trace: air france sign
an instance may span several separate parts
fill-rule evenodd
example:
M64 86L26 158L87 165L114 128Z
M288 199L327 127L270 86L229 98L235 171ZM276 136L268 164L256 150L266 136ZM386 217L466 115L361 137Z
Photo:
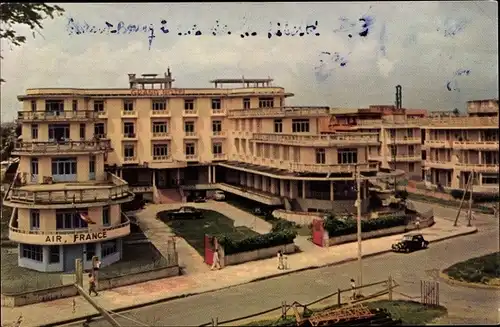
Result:
M107 238L108 236L106 231L102 232L82 233L69 234L65 235L47 235L45 238L45 243L64 244L72 244L85 243L91 241L97 241L102 240Z

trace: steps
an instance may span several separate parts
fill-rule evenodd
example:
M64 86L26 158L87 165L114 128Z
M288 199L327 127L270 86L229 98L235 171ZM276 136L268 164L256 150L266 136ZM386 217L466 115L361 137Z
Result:
M155 203L164 204L181 203L182 201L182 196L179 191L178 189L158 189L157 198L156 196Z

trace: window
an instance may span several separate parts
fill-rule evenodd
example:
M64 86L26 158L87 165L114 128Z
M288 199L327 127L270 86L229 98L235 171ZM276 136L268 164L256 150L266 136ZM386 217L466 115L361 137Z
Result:
M94 111L97 112L104 112L104 101L102 100L95 100L94 103Z
M34 139L38 139L38 125L36 124L32 124L31 127L31 138Z
M110 226L110 208L108 206L104 206L102 210L102 224L105 226Z
M72 107L73 111L77 111L78 107L78 102L77 100L73 100L72 103Z
M282 133L283 131L283 124L281 119L275 119L274 122L274 132L277 133Z
M275 159L279 159L280 157L279 151L279 147L278 145L274 145L272 146L273 158Z
M184 126L184 130L187 135L194 135L195 131L195 125L194 121L185 121Z
M409 163L409 172L414 172L415 170L415 164L413 163Z
M410 156L413 156L415 153L415 147L413 145L409 145L408 150Z
M96 157L93 155L91 155L89 159L89 180L95 180L96 166Z
M250 109L251 102L250 104L250 98L243 98L243 108L246 109Z
M194 100L190 99L186 99L185 101L184 99L184 110L186 111L190 111L194 110Z
M134 102L130 100L124 100L123 105L123 110L127 112L133 112L134 110Z
M213 150L213 154L220 154L224 153L222 151L222 143L213 143L212 150Z
M338 163L341 164L354 164L358 162L357 153L357 149L355 148L346 148L342 149L338 149Z
M134 158L135 156L135 150L134 145L129 144L124 146L124 157L127 158Z
M85 131L86 127L85 124L80 124L79 132L80 134L80 139L84 140L85 138L85 133L86 135Z
M320 148L316 149L316 163L319 164L325 164L326 162L326 152L324 148Z
M45 111L50 112L56 113L64 111L64 100L46 100L45 103Z
M309 132L309 120L307 119L293 119L292 122L292 132L295 133L304 133Z
M167 101L165 100L153 100L152 105L152 110L155 111L162 111L166 110L167 106Z
M395 146L390 146L391 152L391 157L393 157L397 156L397 147Z
M153 146L153 159L161 159L161 157L168 157L169 153L168 145L166 144L156 144L154 145Z
M407 129L407 137L409 138L413 138L414 136L413 129Z
M77 176L77 162L76 158L57 158L52 160L52 176L55 181L75 181Z
M274 107L274 100L271 96L271 98L267 97L262 97L264 98L259 98L259 108L270 108Z
M427 160L427 158L426 151L424 150L422 150L421 155L422 160Z
M49 140L54 140L61 141L65 140L70 139L70 128L69 124L52 124L50 125L49 126Z
M52 245L54 246L49 246L49 263L59 263L60 261L60 247L57 245Z
M39 172L38 158L31 158L31 174L35 176L36 176L40 173Z
M388 130L389 134L389 137L392 139L394 139L396 135L395 129L390 129Z
M37 109L37 107L36 100L32 100L31 103L31 111L36 111Z
M96 244L94 243L87 243L86 245L85 243L86 259L87 261L91 261L92 259L96 254Z
M160 133L168 133L168 126L167 122L153 122L153 127L152 125L153 133L153 134Z
M73 229L86 228L88 227L87 222L82 219L79 212L75 212L74 210L69 211L63 210L56 210L56 229Z
M43 247L39 245L21 244L21 255L24 259L25 258L40 262L43 262Z
M109 241L101 243L101 257L103 258L117 252L117 241L115 240L111 240L113 241Z
M94 126L94 133L95 137L102 138L103 138L106 136L105 127L104 123L96 123Z
M498 185L499 181L499 176L496 174L487 174L483 173L481 177L482 184L491 184Z
M125 122L123 125L124 135L127 137L135 137L135 128L134 123L130 122Z
M290 160L289 159L289 153L290 151L289 146L283 146L283 159L286 161Z
M219 120L216 120L212 121L212 127L213 135L220 135L222 131L222 122Z
M212 110L221 110L221 99L212 99L211 103L212 107Z
M195 155L195 144L193 143L186 143L185 146L185 155Z
M39 210L31 210L30 213L30 224L31 230L38 230L40 227L40 214Z

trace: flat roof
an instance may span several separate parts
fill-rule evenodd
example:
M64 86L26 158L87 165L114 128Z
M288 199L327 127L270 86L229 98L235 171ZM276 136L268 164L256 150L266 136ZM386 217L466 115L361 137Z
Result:
M234 78L230 79L215 79L210 81L210 83L257 83L270 82L274 80L270 78L261 79L257 79L239 78Z
M230 165L237 167L255 170L261 172L271 174L286 176L298 176L297 174L289 172L290 171L280 169L263 166L247 163L245 163L237 161L228 161L224 163Z

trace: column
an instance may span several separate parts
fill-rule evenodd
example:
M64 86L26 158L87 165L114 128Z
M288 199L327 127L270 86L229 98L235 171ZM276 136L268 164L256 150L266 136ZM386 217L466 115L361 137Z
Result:
M213 169L212 176L212 182L215 183L216 183L216 167L215 165L211 168Z
M209 164L208 166L208 184L211 184L212 182L212 169L210 168L212 168Z
M154 189L156 186L156 172L155 170L151 171L153 172L152 175L152 185Z
M273 178L271 178L271 187L270 192L273 194L277 194L277 181L278 183L277 179Z
M246 177L247 187L253 187L253 177L251 173L246 173L247 176Z
M261 175L255 174L254 177L254 187L257 189L261 189L262 185L261 187Z
M302 182L302 198L305 199L306 197L306 182L304 179Z
M290 180L290 190L289 197L293 199L294 198L296 198L298 194L298 184L297 180Z
M246 178L245 173L240 171L239 174L240 185L245 186L246 184Z
M279 180L280 184L280 193L279 195L283 197L287 196L286 195L285 186L285 180L281 179Z
M268 187L267 181L268 177L266 176L262 176L261 190L265 192L268 192L268 188L267 185Z
M368 183L369 182L365 181L362 183L363 191L363 199L367 199L368 197Z
M177 168L176 175L177 175L176 179L178 184L180 184L180 168Z
M119 178L122 178L122 174L123 176L122 172L123 172L122 168L119 168L118 173Z
M330 201L334 201L334 182L332 181L330 181Z

